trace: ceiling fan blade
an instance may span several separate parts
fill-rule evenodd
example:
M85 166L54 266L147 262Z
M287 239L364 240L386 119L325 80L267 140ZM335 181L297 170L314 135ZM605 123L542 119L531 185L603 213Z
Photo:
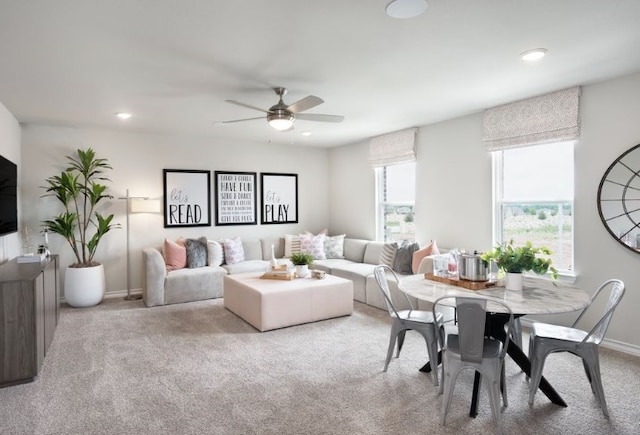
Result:
M259 117L251 118L232 120L224 121L217 121L212 124L216 125L220 125L234 123L240 122L253 120L257 120L259 119L263 120L266 118L263 116Z
M332 122L336 123L344 121L344 116L335 115L319 114L295 114L296 119L311 121L328 122Z
M226 102L240 106L251 109L260 111L266 113L270 113L269 111L264 109L260 108L244 103L234 100L225 100Z
M286 109L294 113L301 112L310 109L319 105L325 101L320 98L316 96L310 95L288 106Z

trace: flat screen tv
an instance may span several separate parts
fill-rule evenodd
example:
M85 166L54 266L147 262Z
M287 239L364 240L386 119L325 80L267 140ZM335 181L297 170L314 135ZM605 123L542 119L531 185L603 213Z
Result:
M0 235L3 235L17 232L18 228L17 195L17 165L0 155Z

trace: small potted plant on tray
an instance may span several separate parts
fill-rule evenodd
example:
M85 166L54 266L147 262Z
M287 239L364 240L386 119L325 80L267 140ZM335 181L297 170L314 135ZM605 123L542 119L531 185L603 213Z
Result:
M551 272L552 279L557 279L558 273L556 269L552 266L551 250L544 246L534 247L530 241L521 246L515 246L512 239L507 243L499 244L489 251L482 254L481 258L488 263L494 261L497 265L499 269L505 272L505 288L512 290L522 290L522 273L530 271L542 275Z
M295 272L297 277L301 278L305 278L309 275L309 271L308 267L313 261L313 257L310 253L296 252L291 255L290 259L295 267Z

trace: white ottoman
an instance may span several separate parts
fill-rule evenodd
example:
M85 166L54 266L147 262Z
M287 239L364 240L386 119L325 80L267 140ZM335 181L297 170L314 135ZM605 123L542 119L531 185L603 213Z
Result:
M264 331L352 314L353 310L353 285L352 281L327 274L324 279L306 278L288 281L280 280L260 279L261 273L249 273L228 275L224 277L224 306L259 330Z

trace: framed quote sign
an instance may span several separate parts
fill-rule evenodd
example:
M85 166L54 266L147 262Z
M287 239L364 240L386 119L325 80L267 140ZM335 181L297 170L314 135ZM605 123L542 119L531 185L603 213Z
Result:
M267 173L261 173L261 191L262 197L261 224L273 224L298 223L298 197L297 184L298 178L297 174Z
M216 200L215 217L215 225L253 225L257 224L257 213L256 172L233 172L215 171L215 196Z
M211 226L211 189L210 170L187 170L163 169L164 183L164 227L178 227Z

